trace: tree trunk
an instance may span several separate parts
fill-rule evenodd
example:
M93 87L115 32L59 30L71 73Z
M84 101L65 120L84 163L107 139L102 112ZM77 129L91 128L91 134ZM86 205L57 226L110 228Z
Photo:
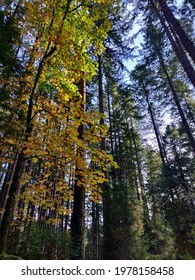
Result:
M80 182L84 183L83 180L83 176L81 175L82 171L81 166L77 165L76 168L75 173L74 196L74 201L72 217L71 221L71 225L72 247L73 250L72 255L72 259L84 259L85 257L84 235L85 233L85 190L84 186L80 186ZM83 112L85 112L86 108L86 84L85 80L81 79L79 83L79 88L83 103ZM84 135L85 125L81 123L79 126L78 131L78 139L84 141ZM85 152L84 149L80 147L77 151L77 157L85 158L84 157Z
M170 8L168 6L165 0L157 0L161 7L161 9L169 25L171 25L178 36L180 41L184 47L191 57L195 64L195 47L193 43L185 32L180 23L175 17L172 12Z
M94 260L98 260L99 258L99 204L92 202L92 249L92 259Z
M23 173L24 168L25 164L25 160L24 158L25 156L23 152L21 152L18 157L18 158L12 182L10 188L9 195L7 201L6 206L1 225L0 232L0 254L6 254L7 244L9 231L14 215L14 209L16 198L20 190L20 180Z
M109 186L107 182L106 182L102 185L103 195L103 258L105 259L109 259L109 254L111 249L110 246L110 202L111 204L110 197L110 193ZM99 113L104 114L103 90L103 86L102 61L102 57L100 54L98 57L98 75L99 81L98 79L99 85L98 83L99 89ZM106 139L107 138L103 137L101 138L101 142L100 144L101 150L106 151ZM104 120L102 117L100 120L100 125L104 125ZM105 178L108 178L108 171L105 171Z
M168 38L177 56L189 79L194 87L195 89L195 72L190 62L183 49L178 47L178 45L173 38L171 33L166 24L165 23L164 19L161 15L156 6L153 0L151 0L151 2L152 6L160 21L162 26L163 27Z
M158 54L161 66L162 67L165 74L167 78L169 86L170 86L171 91L173 95L174 100L178 109L178 111L182 121L187 135L190 143L195 154L195 140L192 133L187 120L184 113L179 101L179 99L176 92L171 79L168 72L163 58L161 54L158 51Z
M142 85L144 93L145 94L148 107L148 108L152 122L155 134L157 141L160 154L163 165L164 166L165 166L165 162L163 148L160 140L160 136L159 133L158 128L155 121L152 108L150 102L149 103L149 98L148 93L143 82L142 81Z
M14 173L15 171L16 164L18 159L18 153L16 153L15 157L14 164L10 164L7 171L2 188L1 192L0 201L0 207L1 211L0 216L0 225L3 218L5 208L8 196L10 189L10 182L12 182Z

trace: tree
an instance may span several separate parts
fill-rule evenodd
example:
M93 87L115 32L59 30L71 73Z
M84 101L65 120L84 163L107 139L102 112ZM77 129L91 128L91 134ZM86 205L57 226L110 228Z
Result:
M188 35L186 34L179 21L176 19L171 10L168 6L165 0L157 0L157 1L160 5L162 11L168 23L173 29L176 33L180 41L184 47L191 57L195 64L195 57L194 52L195 54L195 48L194 44L190 39Z
M74 197L74 204L71 223L71 229L73 248L73 258L78 259L85 259L85 253L84 249L85 247L84 243L85 223L85 183L84 176L82 176L82 173L85 172L81 166L85 164L85 152L81 144L77 151L77 158L78 156L77 163L75 173ZM83 109L83 115L86 110L86 87L84 77L80 80L79 85L80 93L82 97ZM78 139L84 142L84 134L85 128L83 123L81 122L78 128ZM80 160L83 163L79 163Z
M174 30L172 27L168 28L166 24L164 19L155 5L155 3L151 0L151 2L152 6L160 21L162 26L163 27L170 42L173 48L186 73L189 79L195 88L195 83L194 79L195 75L195 72L191 64L181 46L180 42L176 36L174 39L174 35L173 37L175 31ZM171 30L173 34L171 34L170 30L171 28Z
M18 128L20 135L13 140L8 139L8 144L18 149L18 155L4 215L2 220L1 231L1 252L5 254L8 235L12 221L14 217L17 206L17 198L19 194L27 195L29 186L22 191L22 187L29 159L32 159L36 165L36 158L42 158L44 163L45 156L52 164L48 163L49 174L43 175L45 179L52 176L50 167L57 159L61 161L61 165L68 164L67 160L66 149L61 148L62 143L56 141L56 151L60 148L61 156L60 160L55 154L55 148L51 154L52 133L57 131L52 125L57 125L59 136L58 141L65 137L67 129L77 145L82 147L81 141L83 137L80 131L82 126L81 122L88 122L87 115L83 112L82 120L78 117L82 110L82 104L79 97L78 90L75 84L79 81L81 72L85 73L87 80L95 73L95 68L94 61L88 56L88 49L93 41L95 51L101 52L102 42L106 35L107 29L110 25L105 22L98 30L98 34L94 33L96 20L101 16L96 12L100 9L101 5L95 5L93 10L90 6L82 6L83 3L78 4L70 2L55 5L47 3L40 7L38 2L35 3L25 2L26 13L22 17L25 26L21 26L24 40L21 43L21 48L20 55L23 54L23 59L24 69L21 80L19 78L19 83L21 86L21 94L17 102L22 102L22 106L21 110L24 115L20 124L22 128ZM75 166L76 170L80 170L81 161L78 166L79 157L75 155L75 148L73 143L67 155L70 155L69 162ZM59 202L54 204L54 209L50 208L50 218L57 219L57 210L59 206ZM43 182L43 190L46 196L46 200L49 199L47 180ZM50 193L55 197L60 193L56 189L56 183L54 179L53 188ZM100 173L97 173L96 178L104 182L104 176ZM43 141L43 145L39 148L35 145L38 139ZM46 213L41 204L40 209L40 215L44 217ZM79 185L77 171L75 171L76 182L75 186ZM88 176L97 171L92 169L91 173L84 168L84 172L88 172ZM88 136L86 143L96 141ZM32 35L32 46L30 41L25 40ZM96 188L96 182L92 181L89 185L85 182L87 187L93 183ZM76 156L77 163L72 160ZM62 180L63 182L67 176L65 174ZM80 133L77 136L77 127ZM70 27L73 32L69 34ZM104 155L106 162L108 156ZM17 76L14 83L18 82ZM88 28L88 24L91 28L89 32ZM75 122L75 128L71 125ZM36 183L30 184L35 187ZM89 35L89 39L84 39ZM97 153L96 149L92 153ZM40 20L44 17L44 21ZM31 178L27 176L27 180ZM66 40L69 33L68 40ZM40 9L39 13L36 12Z

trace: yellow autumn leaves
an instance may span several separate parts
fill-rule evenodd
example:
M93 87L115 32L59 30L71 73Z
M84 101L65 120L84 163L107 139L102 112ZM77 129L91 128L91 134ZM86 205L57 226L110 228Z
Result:
M86 1L82 6L82 1L71 1L69 8L66 1L46 1L42 2L38 0L27 1L19 3L24 7L24 13L20 23L21 27L21 33L23 37L20 52L25 56L23 77L17 78L9 86L9 91L13 92L17 85L21 92L17 99L13 100L12 107L19 107L11 121L12 126L16 128L16 132L6 136L4 140L5 155L4 162L9 162L10 154L14 155L22 151L26 161L24 173L20 180L21 188L18 200L26 204L21 219L32 218L28 210L28 205L33 205L37 208L41 208L45 211L55 211L55 221L61 215L69 214L70 210L66 203L72 200L76 168L78 169L82 178L78 185L85 188L93 201L99 202L101 198L101 190L100 185L106 181L104 173L110 165L115 165L112 158L100 149L100 140L106 133L106 127L98 125L102 116L95 109L85 113L78 88L78 83L81 78L89 81L96 73L97 67L94 56L101 53L104 48L103 43L110 28L107 8L115 1ZM32 113L30 121L32 128L29 135L25 135L25 126L29 105L32 100ZM84 142L78 136L78 129L81 124L85 124ZM79 156L77 151L81 147L85 152L85 156ZM22 118L17 112L22 112ZM36 82L36 88L32 89Z

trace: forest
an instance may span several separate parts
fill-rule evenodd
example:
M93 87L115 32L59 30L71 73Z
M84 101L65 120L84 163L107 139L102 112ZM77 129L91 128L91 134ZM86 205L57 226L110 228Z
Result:
M0 259L49 260L191 260L195 258L195 42L195 0L44 0L5 0L0 2Z

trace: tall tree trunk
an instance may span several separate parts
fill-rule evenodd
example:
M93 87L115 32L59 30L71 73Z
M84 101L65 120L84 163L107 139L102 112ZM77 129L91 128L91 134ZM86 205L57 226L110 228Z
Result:
M74 194L74 198L73 211L71 221L71 230L72 244L73 250L72 259L84 259L85 257L84 237L85 231L85 190L84 186L80 186L79 182L83 182L83 176L81 175L82 171L81 167L79 164L76 166L75 175ZM84 79L81 79L79 83L79 88L83 103L83 112L85 112L86 108L86 83ZM78 131L78 139L84 141L84 134L85 126L82 122L79 126ZM77 157L85 158L85 152L84 150L81 146L77 151Z
M110 200L110 193L109 186L107 182L106 182L102 185L103 195L103 245L103 258L105 259L109 259L109 254L111 249L110 246L110 205L111 201ZM99 93L99 112L104 115L104 109L103 92L103 88L102 59L102 55L98 55L98 75L99 81L98 79ZM103 137L101 138L101 142L100 144L101 150L106 151L106 139L107 138ZM100 120L100 125L104 125L104 120L102 117ZM108 171L105 171L105 178L108 178Z
M110 96L109 90L108 89L107 95L108 111L109 125L110 139L111 153L113 156L114 158L114 152L113 137L113 127L112 120L111 111Z
M25 156L23 152L21 152L18 157L18 158L12 182L10 188L9 194L6 205L0 229L0 254L6 254L7 244L9 231L14 215L14 209L16 198L20 190L20 184L21 176L22 176L25 164Z
M1 192L0 201L0 207L1 211L0 216L0 226L3 218L5 208L7 201L8 195L10 190L10 186L13 179L13 175L14 175L16 165L18 158L18 153L16 153L14 161L14 164L10 164L7 171L2 188Z
M166 2L168 2L165 0L157 0L161 7L161 9L168 23L168 24L172 26L174 30L177 34L182 44L191 57L195 64L195 47L193 43L185 32L180 23L175 17L172 12L170 8L168 6Z
M168 72L163 58L159 51L158 54L161 66L167 78L168 83L170 88L173 95L174 100L178 109L178 111L185 129L187 135L190 143L195 154L195 140L192 133L187 120L184 113L182 108L180 104L180 102L174 87L171 79Z
M162 26L163 27L168 38L171 44L173 49L175 52L177 56L189 79L194 87L195 89L195 71L192 66L187 56L182 48L179 48L178 44L175 41L169 29L166 24L164 19L161 15L155 4L153 0L151 0L151 2L152 6L160 21Z
M97 260L99 259L99 209L99 204L92 202L92 259Z
M142 85L144 93L145 94L148 107L148 108L152 122L155 134L157 141L160 154L163 165L164 167L165 165L165 161L163 149L160 138L159 131L154 118L153 112L149 99L148 93L143 82L142 81Z

